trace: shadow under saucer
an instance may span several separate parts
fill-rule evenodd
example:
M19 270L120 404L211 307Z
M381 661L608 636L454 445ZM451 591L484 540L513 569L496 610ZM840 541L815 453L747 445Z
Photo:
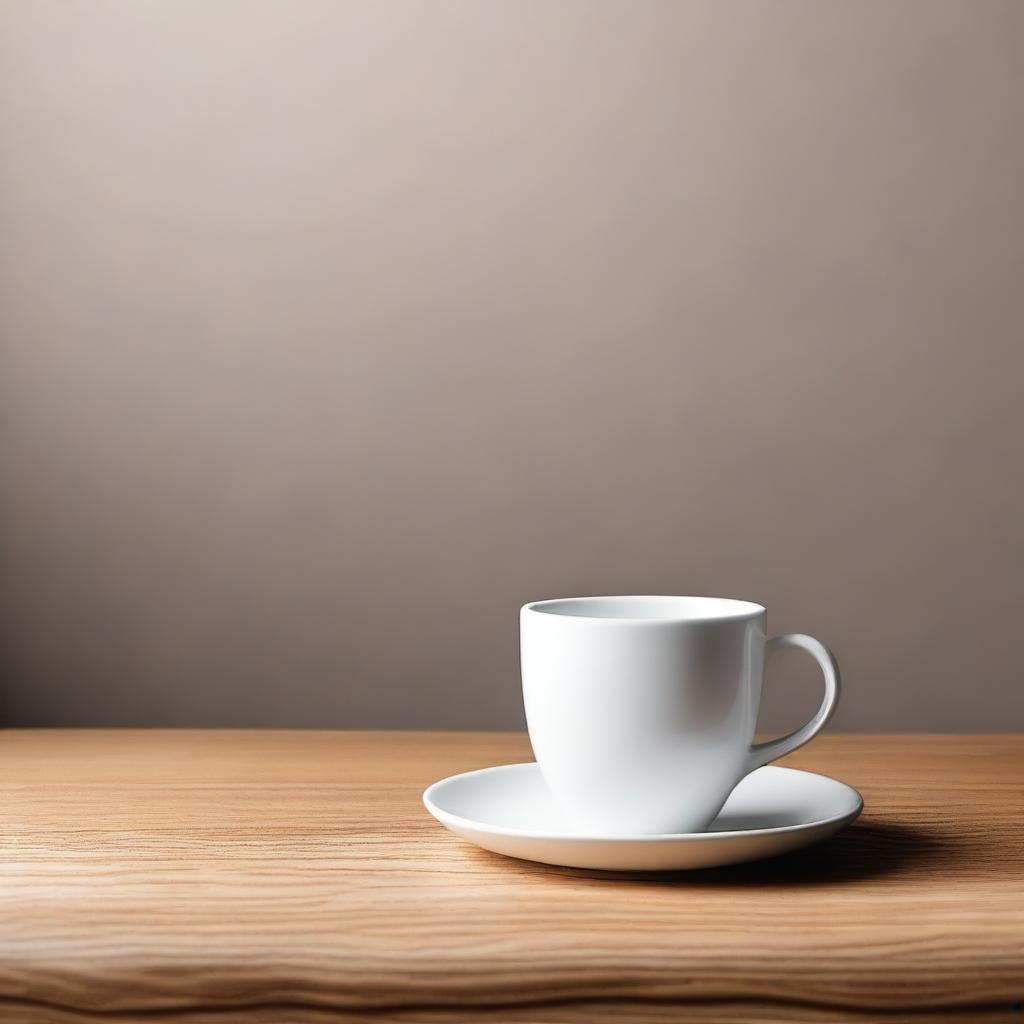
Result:
M639 872L602 871L553 867L540 864L523 864L524 868L539 873L646 885L763 887L768 886L797 887L838 884L879 877L909 874L943 865L953 867L961 858L960 844L930 831L895 822L875 821L861 819L819 844L775 857L728 866L683 871Z

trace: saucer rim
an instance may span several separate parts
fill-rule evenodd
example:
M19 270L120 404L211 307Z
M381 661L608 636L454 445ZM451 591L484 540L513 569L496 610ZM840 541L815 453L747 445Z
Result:
M434 782L422 792L422 801L426 809L433 817L446 826L452 825L484 834L560 842L618 844L652 843L677 841L698 842L778 836L850 823L860 815L864 807L863 797L857 789L847 783L822 773L770 764L763 766L755 771L782 772L795 775L810 775L826 779L853 794L856 804L851 810L812 821L764 828L683 833L613 834L538 831L507 826L494 825L461 816L441 808L433 800L432 793L441 786L470 777L507 769L531 767L540 770L536 762L517 762L509 764L500 764L456 774Z

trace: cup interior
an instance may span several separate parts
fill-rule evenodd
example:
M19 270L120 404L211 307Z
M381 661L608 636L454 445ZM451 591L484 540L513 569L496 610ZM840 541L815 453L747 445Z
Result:
M635 595L631 596L600 596L556 599L533 602L525 606L526 610L544 614L580 618L640 621L699 621L750 618L764 613L764 607L753 602L727 598L696 596Z

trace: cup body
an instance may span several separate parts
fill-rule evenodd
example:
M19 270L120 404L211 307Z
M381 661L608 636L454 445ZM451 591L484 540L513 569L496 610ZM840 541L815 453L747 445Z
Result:
M525 710L534 754L549 788L578 828L593 834L618 835L681 833L705 831L748 769L762 686L766 633L766 609L752 602L696 597L631 596L580 598L535 602L521 610L521 656Z

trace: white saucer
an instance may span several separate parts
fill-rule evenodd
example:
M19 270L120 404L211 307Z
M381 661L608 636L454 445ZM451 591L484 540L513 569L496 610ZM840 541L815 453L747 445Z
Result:
M483 848L501 854L560 866L614 870L676 870L719 866L773 856L821 841L856 819L864 804L856 789L824 775L774 766L761 767L740 782L707 833L630 836L588 835L573 831L550 793L535 763L498 766L454 776L431 785L422 796L427 810L451 832Z

